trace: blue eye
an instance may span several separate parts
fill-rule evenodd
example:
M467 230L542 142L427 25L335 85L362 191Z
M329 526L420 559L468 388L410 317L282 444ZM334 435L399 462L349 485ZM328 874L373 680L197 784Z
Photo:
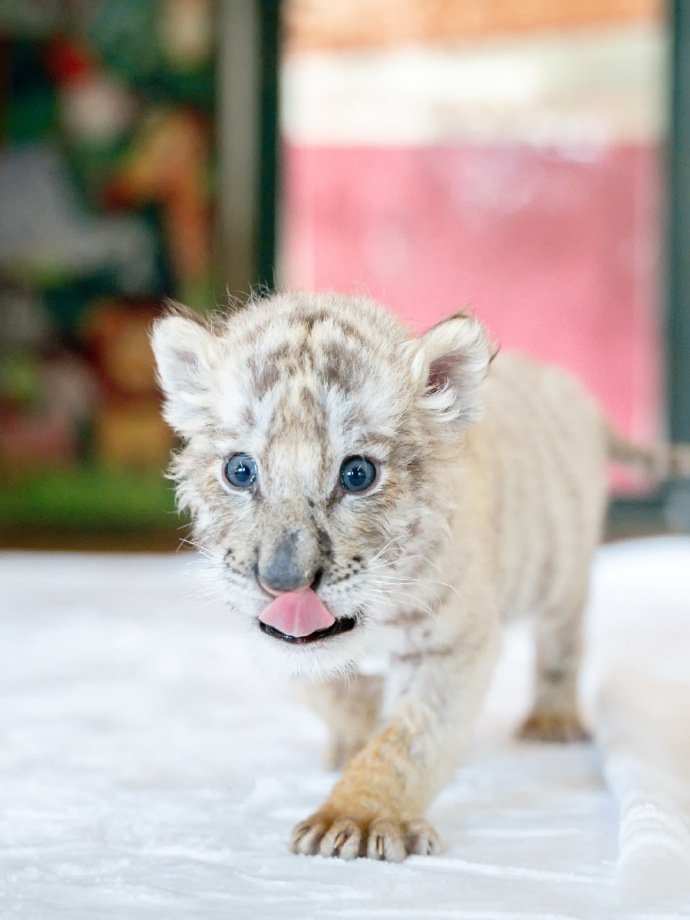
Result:
M249 455L245 453L239 453L233 455L225 462L223 472L228 483L236 488L243 489L251 488L257 477L257 465L255 460Z
M368 488L374 483L377 473L377 469L374 463L367 458L360 456L354 456L343 461L340 470L340 483L343 489L348 492L359 492Z

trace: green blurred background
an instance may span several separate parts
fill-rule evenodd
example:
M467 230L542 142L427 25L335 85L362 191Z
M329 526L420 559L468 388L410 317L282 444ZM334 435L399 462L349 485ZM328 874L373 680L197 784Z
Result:
M177 525L170 486L162 476L173 441L162 420L148 342L148 328L167 296L201 309L216 302L212 273L214 176L213 114L215 103L214 9L212 3L123 0L116 2L56 3L3 0L0 4L0 201L0 479L0 540L4 545L175 546Z

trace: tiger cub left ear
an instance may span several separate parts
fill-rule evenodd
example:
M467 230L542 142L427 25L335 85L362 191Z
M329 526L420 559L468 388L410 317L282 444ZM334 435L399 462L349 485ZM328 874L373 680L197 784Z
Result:
M473 317L463 313L458 313L439 323L414 340L413 374L420 389L422 404L442 422L458 425L466 425L478 419L482 413L481 385L495 352L482 324Z
M203 320L179 305L172 305L168 314L154 322L151 337L151 343L157 366L157 375L164 397L164 417L173 429L185 439L204 429L210 420L213 382L213 369L221 349L221 342Z

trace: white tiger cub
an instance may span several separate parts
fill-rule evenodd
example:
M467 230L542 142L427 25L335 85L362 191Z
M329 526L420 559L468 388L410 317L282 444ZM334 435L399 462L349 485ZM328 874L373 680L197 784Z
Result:
M501 620L522 615L533 617L537 650L536 699L522 730L525 737L565 740L584 736L576 705L581 623L591 558L600 533L605 504L607 458L639 462L662 475L689 463L682 449L639 450L612 435L596 406L578 383L562 371L511 354L496 355L479 321L459 313L418 337L379 305L356 298L298 293L275 295L207 324L180 309L157 322L152 336L168 421L184 441L172 464L180 506L192 512L196 541L219 567L230 607L271 656L279 654L292 670L312 677L306 693L333 730L331 762L346 768L324 805L294 829L290 844L295 853L394 860L439 851L439 838L424 818L425 809L451 774L467 742L496 660ZM381 681L356 675L356 663L372 640L388 649L390 711L380 719Z

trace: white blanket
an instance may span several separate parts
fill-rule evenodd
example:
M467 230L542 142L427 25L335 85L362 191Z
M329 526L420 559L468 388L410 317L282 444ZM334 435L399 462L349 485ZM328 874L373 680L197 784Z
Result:
M602 752L604 774L619 808L619 851L616 870L617 890L626 909L674 903L690 917L690 580L686 540L665 540L611 547L601 554L594 607L590 623L590 674L587 684L594 696L593 726ZM606 580L616 587L616 597L605 590Z
M81 920L296 918L455 918L528 920L690 917L690 748L690 539L675 538L616 545L602 550L595 565L585 697L597 735L597 745L535 746L515 743L510 734L528 704L529 645L522 631L511 634L470 757L430 811L447 847L441 857L413 857L401 865L294 857L285 846L290 826L317 805L335 778L320 769L323 728L291 695L287 683L250 660L231 618L216 601L201 598L199 563L194 557L5 554L0 557L0 916Z

